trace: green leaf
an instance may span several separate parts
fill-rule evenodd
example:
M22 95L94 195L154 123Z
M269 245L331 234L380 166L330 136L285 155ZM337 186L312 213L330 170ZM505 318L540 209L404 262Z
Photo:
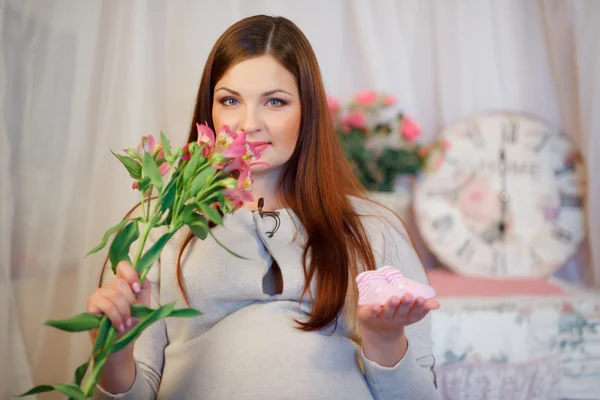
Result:
M203 313L198 310L190 308L186 308L188 309L180 309L172 310L168 317L172 317L189 318L196 317L202 315L202 314Z
M168 316L176 305L174 301L155 310L145 318L139 321L137 325L136 325L128 331L109 348L109 354L120 351L138 337L142 332L144 330L152 324L157 321Z
M218 244L229 253L234 256L243 259L248 260L248 258L241 256L229 249L225 246L216 238L211 230L209 233L211 236L217 243Z
M144 176L150 178L152 184L160 191L162 190L162 178L159 170L153 157L149 153L145 153L142 164L142 170Z
M197 152L193 154L185 167L183 171L183 179L184 183L187 183L191 177L195 174L197 169L201 151L197 151Z
M91 360L92 359L88 359L85 363L78 367L75 372L73 384L79 387L81 385L83 378L89 367Z
M158 258L163 248L171 237L173 236L174 232L168 232L163 235L143 254L135 267L137 272L140 273L151 267Z
M134 318L141 319L145 318L153 312L154 310L151 309L142 304L134 304L130 306L131 314Z
M192 224L188 225L190 229L194 235L195 236L201 240L205 240L208 235L210 228L206 225L199 223L190 223Z
M207 204L201 203L200 202L199 206L205 217L206 217L215 223L215 224L220 225L222 224L222 217L219 212L215 209L206 205Z
M167 317L176 317L189 318L199 316L203 314L199 311L191 308L187 308L185 309L173 309ZM149 308L144 305L139 304L135 304L131 306L131 310L132 316L136 318L141 319L145 318L155 310Z
M108 240L115 232L119 230L129 222L129 220L124 220L107 230L102 239L101 243L89 252L86 255L86 257L99 251L103 248L104 248Z
M116 275L116 268L118 263L124 260L131 262L129 255L131 245L138 239L139 235L138 220L136 219L124 227L114 238L109 250L109 258L111 262L113 271Z
M151 180L149 177L145 177L145 178L138 182L139 191L143 193L144 193L150 188L151 184Z
M187 224L194 235L202 240L205 240L207 236L210 229L208 225L208 222L205 217L195 212L185 214L185 224Z
M171 152L169 140L166 137L162 131L161 132L161 143L167 160L171 158Z
M157 227L158 227L166 225L170 225L172 221L172 216L173 214L171 210L169 210L165 218L154 226Z
M135 160L129 157L117 154L111 151L111 152L125 167L128 171L132 178L138 180L142 178L142 166Z
M92 352L93 355L96 355L98 351L100 351L102 347L106 340L111 323L107 316L103 316L101 321L99 327L95 343Z
M54 327L61 330L69 332L78 332L91 330L99 327L101 319L102 318L94 314L86 313L81 313L76 316L69 319L63 320L50 320L45 323L45 325Z
M72 385L58 384L53 385L40 385L35 387L27 392L22 394L16 397L23 397L41 393L49 392L55 390L71 398L79 400L86 400L86 398L81 390L78 386Z
M165 211L173 206L177 188L175 179L172 178L168 183L163 192L162 197L159 204L161 212L165 213Z
M217 171L215 167L209 166L203 169L199 174L194 177L190 186L190 193L193 198L200 190L206 183L209 177L214 176Z

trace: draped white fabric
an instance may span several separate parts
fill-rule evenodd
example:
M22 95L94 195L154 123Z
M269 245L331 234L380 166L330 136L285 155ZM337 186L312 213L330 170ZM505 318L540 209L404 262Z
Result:
M401 107L422 124L426 140L433 138L442 127L480 110L503 109L529 111L561 126L584 151L588 170L588 241L580 255L559 273L572 280L600 284L600 115L600 2L593 0L560 1L426 0L235 1L139 0L0 0L0 296L0 398L24 391L34 383L66 383L90 350L86 334L68 334L43 327L45 320L66 318L82 311L98 277L102 254L83 259L83 255L96 244L105 230L137 200L127 175L108 151L134 146L141 135L164 131L176 142L184 142L203 65L214 41L230 24L245 16L260 13L286 16L303 28L317 54L329 93L343 98L362 88L382 89L397 96Z

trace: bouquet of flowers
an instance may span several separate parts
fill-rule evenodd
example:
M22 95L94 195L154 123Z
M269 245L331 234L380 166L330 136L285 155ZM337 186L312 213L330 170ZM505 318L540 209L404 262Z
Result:
M388 192L393 191L395 179L402 175L416 175L423 170L435 169L441 165L446 146L444 142L436 142L426 147L416 142L421 134L421 130L415 121L393 107L396 103L396 97L371 90L364 90L356 93L352 100L342 106L336 98L328 97L330 112L333 117L335 126L343 146L346 156L350 162L357 177L368 190Z
M211 232L209 224L221 225L223 215L234 211L246 201L253 200L249 190L252 183L250 167L258 162L263 143L249 143L244 133L236 135L226 126L216 135L208 126L197 124L199 141L193 142L182 148L173 149L163 133L159 143L151 136L143 137L137 149L126 149L123 155L113 153L124 166L134 180L133 188L140 191L142 216L124 220L107 230L99 245L90 251L88 255L99 251L106 246L110 238L115 235L109 247L109 257L114 273L118 263L124 260L130 261L143 281L167 242L182 226L188 226L195 236L203 240L209 235L221 245ZM136 339L143 330L158 320L167 317L193 317L201 314L195 309L174 309L174 302L153 310L138 304L131 306L132 315L139 322L118 339L117 332L106 316L84 313L66 320L46 321L47 325L69 332L78 332L98 329L97 339L88 360L75 370L72 384L39 385L18 397L57 390L71 399L85 399L91 396L109 354L119 351ZM160 227L167 231L144 253L144 245L151 230ZM136 240L140 241L132 261L130 258L130 247ZM82 381L92 364L87 381ZM153 195L153 204L151 208L150 201Z

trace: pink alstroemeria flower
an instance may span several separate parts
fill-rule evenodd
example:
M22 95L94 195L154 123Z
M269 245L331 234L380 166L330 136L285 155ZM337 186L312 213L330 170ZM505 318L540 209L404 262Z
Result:
M249 167L244 169L240 170L240 174L238 178L238 186L233 189L226 189L224 192L224 196L232 199L232 206L235 207L241 206L245 202L252 201L253 198L250 192L250 189L253 182L250 172Z
M377 101L378 95L374 90L361 90L355 94L354 99L357 104L364 107L369 107L375 105L376 101Z
M421 132L420 128L415 121L408 117L404 116L401 122L401 133L404 138L410 142L413 142L416 138L420 136Z
M214 153L222 153L225 157L232 158L237 158L243 156L246 152L246 138L244 133L238 135L231 131L228 125L224 125L220 130L217 135L206 125L201 125L197 123L197 127L199 135L198 144L207 143L207 145L204 149L203 156L207 156ZM209 152L205 154L206 150Z
M163 159L161 163L158 168L162 177L170 171L170 166L168 162L166 162L164 153L162 143L157 143L152 134L142 137L140 142L136 149L141 159L145 153L151 154L156 161ZM138 181L134 181L132 185L132 189L139 190L139 186ZM139 163L139 159L135 161Z
M242 157L242 160L250 166L259 165L263 165L268 166L268 164L263 162L258 162L261 156L261 152L267 147L269 146L269 142L256 142L252 143L250 142L246 142L245 147L246 151Z
M164 151L161 149L157 155L156 158L157 161L162 159L162 162L158 167L162 177L163 176L166 175L169 171L170 170L170 166L168 162L165 159Z

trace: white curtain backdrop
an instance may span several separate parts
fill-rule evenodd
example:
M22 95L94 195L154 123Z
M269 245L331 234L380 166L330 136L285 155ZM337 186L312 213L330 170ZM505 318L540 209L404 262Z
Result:
M46 320L65 318L84 311L86 299L96 284L103 254L82 258L98 241L109 225L120 218L137 199L126 173L108 151L134 146L140 136L164 131L176 142L184 142L203 65L214 41L232 23L246 16L259 13L285 16L296 22L309 38L317 54L329 93L344 98L363 88L382 89L397 96L401 107L422 125L426 140L433 138L441 128L478 111L493 109L519 110L534 113L562 127L584 152L588 170L588 240L577 257L558 273L572 281L600 285L600 2L595 0L445 0L326 0L201 1L183 0L0 0L0 399L42 383L68 383L75 368L84 361L90 349L86 334L68 334L42 326Z

